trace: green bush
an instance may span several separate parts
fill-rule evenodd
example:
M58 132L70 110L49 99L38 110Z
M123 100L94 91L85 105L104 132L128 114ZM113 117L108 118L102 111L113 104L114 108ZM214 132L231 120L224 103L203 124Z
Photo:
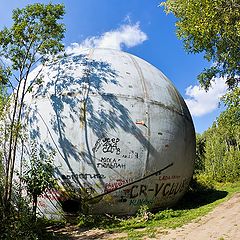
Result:
M202 172L202 173L195 174L192 179L190 183L189 190L195 192L199 192L213 190L215 187L216 183L211 176L206 174L207 173Z

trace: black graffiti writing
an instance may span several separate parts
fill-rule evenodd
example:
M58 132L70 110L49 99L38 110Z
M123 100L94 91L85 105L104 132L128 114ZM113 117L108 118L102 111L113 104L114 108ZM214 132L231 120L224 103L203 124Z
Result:
M75 174L75 173L71 175L61 175L61 177L63 180L74 179L72 180L81 179L102 179L107 178L102 174L93 174L85 173Z
M101 195L101 197L112 192L117 191L123 188L125 188L131 185L134 186L134 184L135 184L144 180L153 176L157 176L161 174L161 172L171 167L172 165L173 167L173 163L171 163L167 165L161 169L148 175L134 181L132 181L119 187L119 188L112 190L106 193L106 192L103 193L93 197L89 199L86 200L89 201L100 197ZM130 191L131 193L131 189L125 189L124 191L129 193Z
M118 146L118 142L121 140L118 138L101 138L97 140L93 148L92 149L93 152L97 152L100 148L102 145L102 152L105 153L114 153L114 152L118 155L119 155L121 150L120 149Z
M103 163L98 163L96 164L97 168L105 168L118 169L116 168L125 169L126 167L126 165L121 163L115 163L117 162L112 163L107 162Z
M100 158L102 159L98 160L103 163L115 163L120 161L121 159L116 158L118 159L115 158L103 157Z
M162 175L164 176L159 176L159 180L167 180L178 179L181 177L179 176L174 175L170 176L168 176Z
M146 185L143 184L139 185L133 185L130 189L130 199L133 199L139 197L147 197L150 193L154 195L154 197L159 196L157 195L162 194L163 197L167 197L175 195L183 191L186 185L186 180L184 180L180 182L172 182L156 183L153 187Z
M121 154L120 153L120 148L118 146L118 142L121 140L118 138L105 138L101 141L103 142L103 146L102 151L105 153L109 152L112 153L116 152L117 155Z
M156 184L155 186L155 190L154 193L155 191L154 195L156 197L161 190L164 185L164 183L160 184Z
M136 152L132 150L127 154L123 154L122 157L123 158L124 158L135 159L133 158L138 159L139 157L139 156L138 152Z
M181 182L174 183L174 182L171 184L165 184L164 188L163 189L163 196L167 196L176 195L178 193L182 192L186 184L184 180L183 182L179 183Z
M153 203L153 200L151 199L130 199L129 204L131 206L135 206L148 205Z
M98 139L96 143L95 144L95 145L92 150L93 152L97 152L101 145L101 139Z

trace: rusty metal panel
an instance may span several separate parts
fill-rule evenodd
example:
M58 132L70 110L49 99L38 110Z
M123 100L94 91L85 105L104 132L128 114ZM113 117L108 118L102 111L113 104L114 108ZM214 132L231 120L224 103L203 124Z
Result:
M157 69L145 61L139 58L124 52L106 49L91 49L67 56L57 62L50 62L43 70L43 82L41 86L36 86L31 94L27 96L26 104L29 108L28 117L29 137L38 141L39 145L47 149L56 151L54 162L56 169L56 176L61 188L47 193L40 198L39 205L41 212L49 217L55 218L66 212L72 213L80 211L96 214L106 213L115 214L133 214L140 206L145 204L152 208L166 207L175 204L183 195L187 188L193 172L193 164L195 153L195 133L191 117L184 101L171 82ZM35 69L29 81L38 73Z

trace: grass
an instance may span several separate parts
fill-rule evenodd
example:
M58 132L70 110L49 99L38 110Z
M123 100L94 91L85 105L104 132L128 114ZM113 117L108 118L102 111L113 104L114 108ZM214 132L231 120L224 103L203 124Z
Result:
M142 239L142 237L146 236L150 238L154 238L158 232L166 233L167 229L179 227L197 218L207 214L216 207L216 206L230 198L233 194L240 191L240 183L219 184L215 184L215 189L203 189L196 191L189 191L175 207L153 213L149 212L145 205L141 208L136 216L118 219L117 217L105 216L81 216L78 220L78 227L86 227L90 229L95 228L99 228L104 229L111 233L117 232L126 233L127 237L122 237L118 239L126 239L133 240Z
M156 235L156 228L162 227L162 229L179 227L197 218L206 214L215 208L219 204L224 201L228 199L236 192L240 192L240 183L233 184L227 184L223 185L217 184L216 189L205 190L199 191L191 191L187 193L177 206L171 209L160 211L154 214L149 213L147 209L141 208L137 216L126 219L116 220L109 222L109 218L106 222L103 220L98 222L99 226L94 225L97 227L104 228L111 232L128 232L128 239L138 239L145 235L149 237ZM136 229L141 229L141 231L136 231Z

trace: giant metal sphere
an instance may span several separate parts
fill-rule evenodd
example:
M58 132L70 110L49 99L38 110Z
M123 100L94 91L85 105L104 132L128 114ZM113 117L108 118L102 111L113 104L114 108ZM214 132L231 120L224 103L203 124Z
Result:
M26 97L26 106L30 106L28 117L28 126L31 138L44 148L56 152L54 159L55 175L60 185L58 189L49 191L40 197L39 206L44 214L53 216L62 212L73 213L79 211L83 211L93 214L100 214L105 213L121 215L135 213L141 205L148 205L150 209L169 207L177 202L183 195L187 188L193 172L193 165L195 153L195 133L191 117L183 99L170 81L157 69L142 59L124 52L106 49L91 49L72 54L58 60L48 63L40 74L42 82L34 86L32 92ZM40 66L31 73L30 82L35 78Z

